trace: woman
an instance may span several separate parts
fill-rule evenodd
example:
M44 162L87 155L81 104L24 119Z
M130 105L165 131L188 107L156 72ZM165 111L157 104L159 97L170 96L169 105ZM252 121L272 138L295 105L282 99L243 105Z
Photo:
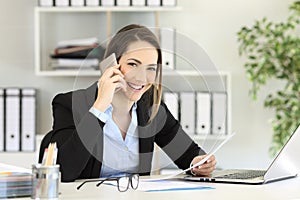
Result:
M57 161L60 166L63 181L72 181L82 178L93 178L115 176L125 173L138 173L142 175L149 175L151 170L151 164L153 153L154 143L158 144L176 164L180 169L185 169L199 161L205 157L205 152L195 143L190 138L182 129L178 121L174 119L167 107L161 100L162 90L161 82L162 78L162 59L160 47L156 37L150 30L143 26L133 24L125 27L118 31L108 44L104 57L108 57L112 52L116 54L118 65L106 69L98 81L88 88L58 95L53 99L53 115L54 119L51 142L56 142L58 146L58 156ZM192 173L207 176L214 170L216 163L215 157L213 156L201 167L193 168Z

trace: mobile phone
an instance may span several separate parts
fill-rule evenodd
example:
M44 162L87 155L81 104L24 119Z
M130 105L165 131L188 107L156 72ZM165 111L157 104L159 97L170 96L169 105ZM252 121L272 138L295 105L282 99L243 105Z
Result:
M112 67L118 65L115 53L112 53L112 54L100 62L99 67L102 74L107 68Z

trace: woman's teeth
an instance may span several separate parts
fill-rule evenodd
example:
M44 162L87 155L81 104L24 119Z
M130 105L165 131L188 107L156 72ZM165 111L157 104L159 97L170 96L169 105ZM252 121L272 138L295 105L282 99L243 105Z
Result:
M142 86L140 86L129 83L127 83L130 88L131 86L131 88L136 90L140 90L144 87Z

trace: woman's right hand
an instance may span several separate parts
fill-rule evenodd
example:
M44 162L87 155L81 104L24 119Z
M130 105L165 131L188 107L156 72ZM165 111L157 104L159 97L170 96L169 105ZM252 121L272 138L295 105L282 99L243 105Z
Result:
M107 68L104 72L100 78L98 82L98 92L96 101L94 103L93 107L94 107L100 111L103 112L108 108L112 101L116 89L122 89L126 92L126 81L124 80L124 76L120 70L120 64L116 66Z

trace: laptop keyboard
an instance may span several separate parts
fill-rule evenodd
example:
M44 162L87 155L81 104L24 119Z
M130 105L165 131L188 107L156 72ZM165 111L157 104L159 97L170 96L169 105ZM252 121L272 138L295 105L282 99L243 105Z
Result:
M249 170L245 171L234 173L224 175L215 177L215 178L219 178L234 179L250 179L259 177L264 176L264 175L266 171L264 170Z

